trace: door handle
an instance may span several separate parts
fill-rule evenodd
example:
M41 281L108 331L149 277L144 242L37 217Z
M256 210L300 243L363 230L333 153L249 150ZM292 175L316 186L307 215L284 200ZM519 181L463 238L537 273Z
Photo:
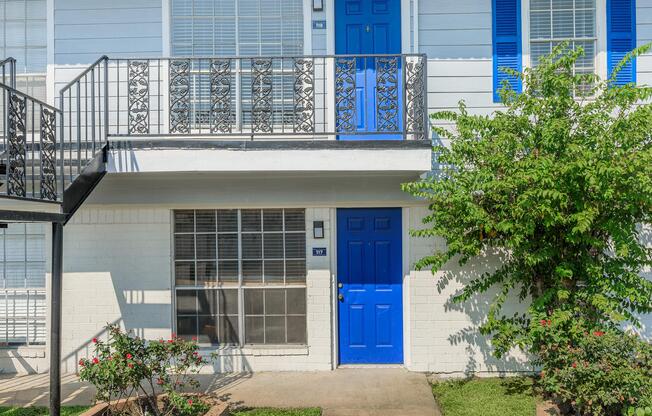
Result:
M342 302L344 301L344 297L343 294L339 293L341 294L338 294L338 299L341 303Z

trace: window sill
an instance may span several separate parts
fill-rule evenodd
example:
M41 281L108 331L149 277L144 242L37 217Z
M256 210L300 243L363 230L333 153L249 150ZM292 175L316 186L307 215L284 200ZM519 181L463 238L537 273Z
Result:
M208 354L215 353L219 356L302 356L309 355L309 347L305 345L249 345L244 347L234 346L212 347L201 347L201 352L204 354Z
M45 346L9 346L0 348L0 358L15 358L19 357L26 358L45 358L46 354L46 350Z

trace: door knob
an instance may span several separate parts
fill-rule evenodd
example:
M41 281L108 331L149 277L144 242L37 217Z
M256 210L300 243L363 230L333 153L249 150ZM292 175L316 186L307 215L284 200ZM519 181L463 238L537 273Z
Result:
M370 33L371 32L371 28L370 25L366 25L366 28L365 29L367 33Z
M337 286L339 287L337 288L343 288L343 285L340 281Z
M341 302L345 301L344 300L344 298L343 294L338 294L338 300Z

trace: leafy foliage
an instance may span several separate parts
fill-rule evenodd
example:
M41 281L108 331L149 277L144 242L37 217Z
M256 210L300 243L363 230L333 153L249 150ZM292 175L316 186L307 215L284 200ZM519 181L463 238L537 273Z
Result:
M534 341L534 348L538 354L537 362L542 368L540 383L542 387L560 402L569 404L576 414L601 416L602 415L621 415L630 408L633 413L636 409L644 409L652 404L652 345L642 340L635 334L612 329L599 330L588 327L583 319L574 319L570 323L554 318L533 324L532 334Z
M125 332L115 325L107 325L108 341L93 339L94 346L94 357L80 360L79 364L81 368L79 373L81 380L89 381L97 388L97 400L108 402L141 395L141 399L130 409L134 414L164 416L172 415L191 416L204 414L208 410L208 406L197 398L181 395L182 390L187 387L198 387L199 383L192 377L209 361L199 354L199 348L196 342L184 340L173 334L172 339L149 342ZM159 408L157 397L158 390L167 394L163 409Z
M565 43L557 47L535 67L521 73L506 71L523 79L524 93L516 94L506 83L500 92L505 108L488 116L470 114L462 101L457 111L435 113L431 118L454 123L454 128L434 127L440 138L450 146L436 146L440 170L430 177L403 186L405 191L429 201L429 214L422 220L427 228L411 232L416 236L445 238L446 248L419 260L417 268L431 268L434 273L452 259L463 265L472 259L498 252L505 259L493 270L488 270L464 286L453 299L458 302L468 301L480 294L495 290L487 318L479 330L490 337L495 354L500 357L516 346L549 359L538 339L537 326L540 321L555 321L559 337L574 330L573 322L580 321L585 332L615 331L625 323L640 325L637 315L652 312L652 282L642 277L641 272L652 265L651 235L652 201L652 87L632 85L615 86L612 79L601 80L594 74L575 74L574 63L584 54L581 49L570 51ZM504 309L506 301L515 295L528 307L523 313L507 314ZM651 50L648 45L634 50L615 70L620 70L631 58ZM566 341L572 344L576 340L570 332ZM592 366L602 365L600 360L590 360Z

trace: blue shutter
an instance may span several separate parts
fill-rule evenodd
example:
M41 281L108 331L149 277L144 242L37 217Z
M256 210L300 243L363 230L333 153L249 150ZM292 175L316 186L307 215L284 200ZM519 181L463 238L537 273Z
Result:
M636 10L635 0L607 0L607 52L608 73L610 77L614 69L627 53L634 49L636 45L636 18L635 14ZM623 85L636 82L636 64L634 60L629 63L616 75L615 85Z
M520 0L492 0L493 23L492 28L493 52L493 93L494 102L500 102L499 91L504 80L509 81L513 89L521 93L522 87L520 79L508 75L501 71L500 68L510 68L518 71L522 71L522 60L521 13Z

